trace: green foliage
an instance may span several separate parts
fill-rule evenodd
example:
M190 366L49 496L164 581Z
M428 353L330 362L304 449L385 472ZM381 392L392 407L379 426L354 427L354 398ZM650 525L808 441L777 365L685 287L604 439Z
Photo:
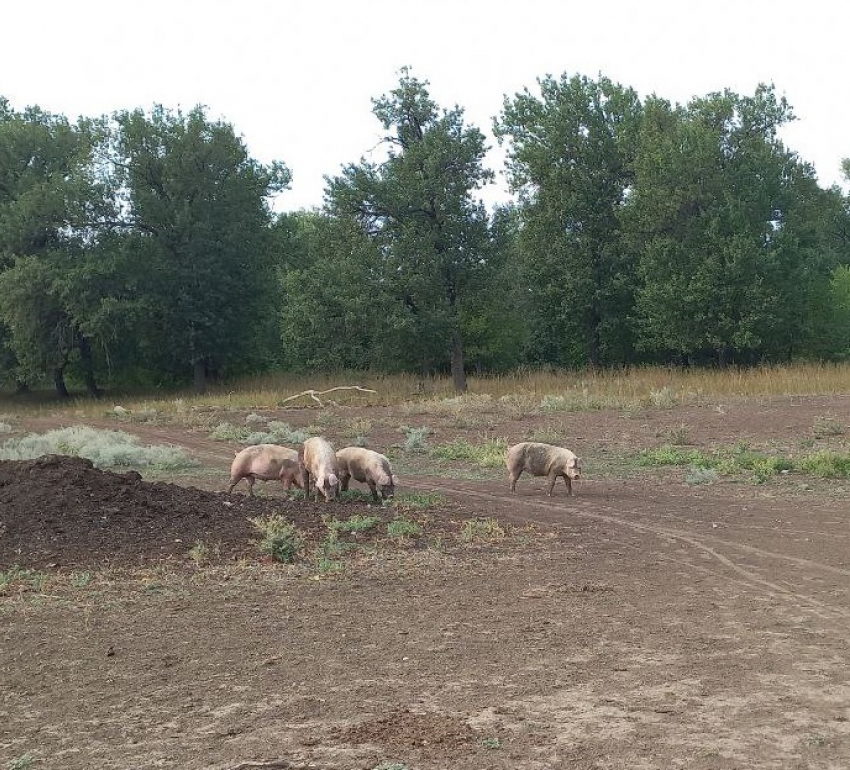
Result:
M527 90L506 101L494 129L499 142L509 139L508 170L511 187L520 194L522 227L518 235L519 257L522 267L520 282L527 295L531 340L528 353L530 360L570 366L597 365L626 361L631 357L632 341L628 319L633 303L634 269L620 234L620 212L633 182L632 162L642 108L636 92L601 76L597 82L578 75L569 77L565 74L558 79L548 76L538 80L539 97Z
M325 523L331 532L337 533L350 533L363 532L373 528L380 522L380 518L376 516L365 516L356 514L345 520L331 519Z
M488 468L499 467L504 465L507 448L507 439L500 438L493 440L488 440L481 444L472 444L463 439L457 439L450 443L438 445L431 450L431 455L439 459L450 460L466 460Z
M305 541L305 536L296 526L279 514L273 514L268 516L248 519L262 535L262 539L259 544L260 550L277 561L284 563L291 563L297 558Z
M149 346L144 352L158 367L177 375L193 375L196 387L204 388L207 376L226 368L237 369L268 358L265 349L273 349L276 297L272 291L274 274L269 237L270 214L265 202L268 195L287 186L290 172L280 163L263 166L250 158L243 143L228 123L209 120L200 106L185 114L156 106L149 115L139 110L116 114L112 141L115 185L126 191L125 214L130 229L115 247L145 266L136 276L137 290L147 306L140 332Z
M380 163L366 161L346 166L341 175L329 181L328 200L332 214L355 223L374 246L370 285L393 298L393 323L382 330L395 341L394 352L406 365L424 369L451 364L457 390L465 391L463 317L466 304L487 288L491 273L488 257L489 236L487 215L482 203L473 199L473 192L492 179L492 172L484 168L485 140L481 130L464 125L463 109L440 110L430 97L426 81L419 81L404 67L397 88L374 101L374 113L385 130L386 159Z
M823 450L803 457L797 464L798 469L820 478L847 478L850 474L850 455L827 450Z
M418 536L421 532L421 526L415 522L400 516L387 523L387 534L391 537L401 538Z
M21 438L8 440L0 446L0 459L13 460L33 459L45 454L60 454L88 458L98 467L113 467L152 468L172 470L194 466L196 462L187 456L183 450L173 446L138 446L138 438L122 431L101 430L83 426L75 426L49 431L43 434L30 434Z

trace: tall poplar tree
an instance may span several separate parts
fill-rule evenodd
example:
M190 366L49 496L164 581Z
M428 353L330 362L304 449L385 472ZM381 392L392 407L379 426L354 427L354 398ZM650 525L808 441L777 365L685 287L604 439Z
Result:
M430 98L427 81L419 81L404 68L397 88L373 102L373 112L383 126L387 158L379 162L363 160L345 167L341 175L328 181L327 198L328 209L334 216L353 217L376 246L375 281L392 296L400 311L395 332L403 331L405 338L398 355L426 371L449 361L456 391L466 391L463 312L466 301L487 282L488 217L482 203L472 195L493 177L482 164L487 147L481 130L465 124L462 108L442 109Z

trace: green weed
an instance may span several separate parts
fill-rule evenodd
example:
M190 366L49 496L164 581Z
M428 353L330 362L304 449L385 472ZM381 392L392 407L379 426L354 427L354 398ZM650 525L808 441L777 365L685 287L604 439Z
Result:
M469 461L483 467L499 467L504 465L507 448L507 441L501 438L487 441L480 444L472 444L463 439L457 439L453 442L436 446L431 451L431 455L439 459L456 461L460 460Z
M277 561L284 563L290 563L294 561L302 549L305 539L304 534L294 525L279 514L274 514L264 517L248 519L263 536L259 544L262 552L269 555Z
M376 526L380 521L379 517L375 516L367 516L356 514L344 520L331 519L325 523L330 531L338 533L353 533L366 531Z
M850 455L842 454L828 450L824 450L810 454L800 460L797 464L799 470L820 478L847 478L850 474Z
M460 538L464 543L481 542L491 542L504 539L506 533L500 524L494 518L478 518L465 521L461 529Z
M387 524L387 534L392 537L402 538L407 537L414 537L421 534L421 526L417 523L403 517L398 517Z

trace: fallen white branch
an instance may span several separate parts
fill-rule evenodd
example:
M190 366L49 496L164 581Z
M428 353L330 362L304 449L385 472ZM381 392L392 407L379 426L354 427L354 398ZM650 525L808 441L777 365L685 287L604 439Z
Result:
M326 390L318 391L314 389L309 389L286 398L279 402L279 406L282 406L288 402L305 396L309 396L320 406L325 406L319 397L318 397L335 391L344 390L354 390L366 393L376 394L377 390L367 389L360 386L337 386Z

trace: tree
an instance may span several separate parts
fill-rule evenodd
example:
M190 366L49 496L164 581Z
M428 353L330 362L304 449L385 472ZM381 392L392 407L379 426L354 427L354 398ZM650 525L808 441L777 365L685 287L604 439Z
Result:
M200 106L185 115L157 107L148 115L139 110L116 114L110 161L115 169L114 188L125 196L119 207L126 236L116 243L136 266L136 303L147 308L140 331L142 351L156 367L176 375L181 371L191 371L197 390L204 390L209 374L255 367L267 360L276 335L273 265L269 240L270 213L266 197L287 187L291 174L281 162L263 166L252 159L229 123L209 120Z
M373 101L373 112L384 128L387 157L381 164L364 160L345 167L341 175L329 181L326 197L330 214L354 219L375 245L374 282L393 297L408 332L402 353L425 372L449 359L455 388L459 393L467 389L464 356L463 308L468 299L485 286L489 270L487 258L488 233L486 211L480 201L473 200L472 193L493 178L491 172L482 167L486 148L483 134L476 128L464 125L463 109L440 110L427 91L427 81L420 82L403 68L398 88Z
M632 345L629 316L632 304L633 268L620 242L620 212L632 185L632 159L642 107L635 92L601 77L597 82L578 75L569 77L565 74L556 80L550 76L539 80L540 96L527 90L506 101L494 128L499 141L509 140L508 167L512 189L520 195L522 223L520 243L526 286L534 299L531 320L536 360L566 365L619 363L630 358Z
M395 335L399 325L393 315L399 311L380 283L374 280L373 266L377 260L376 246L351 219L333 217L317 212L297 212L280 217L274 228L280 256L282 363L288 368L303 370L367 369L373 366L385 371L393 368L392 352Z
M32 106L19 113L0 97L0 296L0 358L5 363L0 379L14 380L20 389L51 375L59 396L66 396L65 369L75 359L81 364L89 390L98 393L90 354L91 344L78 316L71 312L67 301L80 287L69 284L70 269L79 262L90 233L89 220L100 211L99 189L90 175L92 150L97 134L95 123L83 120L72 126L64 116L55 116Z
M724 366L736 355L747 361L771 348L778 349L801 335L804 318L799 309L809 307L806 296L818 276L806 247L817 249L798 212L815 191L811 169L800 163L777 139L777 130L794 117L789 105L768 86L760 86L752 97L742 97L728 91L693 100L685 109L656 98L647 99L635 164L635 186L624 215L639 261L637 315L644 350L689 361L709 357Z

